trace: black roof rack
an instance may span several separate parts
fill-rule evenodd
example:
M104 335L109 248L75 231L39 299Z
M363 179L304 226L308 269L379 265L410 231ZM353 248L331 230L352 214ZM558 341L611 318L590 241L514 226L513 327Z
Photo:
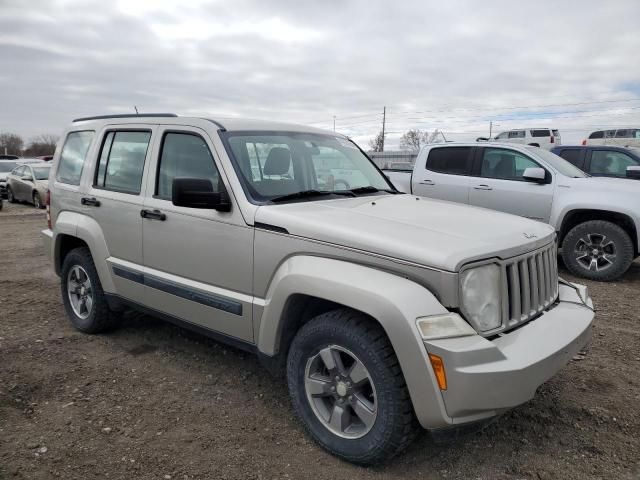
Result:
M144 113L142 114L122 114L106 115L86 117L79 118L72 120L75 122L90 120L108 119L117 118L134 118L138 117L142 118L159 117L177 117L178 115L171 113Z

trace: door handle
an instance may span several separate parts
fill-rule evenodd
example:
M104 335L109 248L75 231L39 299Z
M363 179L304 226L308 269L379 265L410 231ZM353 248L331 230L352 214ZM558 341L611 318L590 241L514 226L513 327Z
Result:
M419 184L423 185L427 185L432 186L436 184L432 181L433 180L427 179L424 180L419 182Z
M492 186L491 188L490 186L485 184L481 184L474 187L474 189L479 190L492 190Z
M141 217L146 219L164 221L166 220L166 214L162 213L160 210L154 209L153 211L144 209L140 212Z
M90 197L85 197L81 198L81 204L86 206L90 206L99 207L101 202L94 197L88 198Z

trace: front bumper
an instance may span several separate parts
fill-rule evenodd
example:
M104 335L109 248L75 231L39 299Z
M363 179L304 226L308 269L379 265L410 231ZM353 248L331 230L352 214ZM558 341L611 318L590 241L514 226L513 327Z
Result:
M578 352L589 342L594 315L593 306L585 287L560 284L559 303L539 317L512 331L500 335L492 340L477 336L437 340L425 342L427 352L439 355L444 361L448 385L447 390L441 392L446 410L453 424L467 423L497 415L505 410L523 403L532 398L537 388L561 369Z

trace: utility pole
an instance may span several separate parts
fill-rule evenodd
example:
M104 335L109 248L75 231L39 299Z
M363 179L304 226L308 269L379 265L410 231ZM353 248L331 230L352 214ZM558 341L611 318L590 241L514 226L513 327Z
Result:
M337 116L333 115L333 130L335 133L336 129L336 117Z
M491 140L492 136L492 121L490 121L489 137L489 140Z
M384 106L383 109L383 115L382 130L382 134L381 151L384 151L385 132L386 116L386 106Z

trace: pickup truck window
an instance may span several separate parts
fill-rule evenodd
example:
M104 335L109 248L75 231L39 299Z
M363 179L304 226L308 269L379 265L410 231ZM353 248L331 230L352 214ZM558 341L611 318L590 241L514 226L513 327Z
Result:
M616 151L596 150L592 152L590 169L590 173L597 175L625 176L627 167L630 166L637 166L639 162L635 160L627 154Z
M164 135L159 162L155 195L159 198L171 200L173 179L177 177L207 179L211 181L215 191L219 184L219 174L212 155L205 141L199 136L194 134L169 132Z
M456 175L471 175L472 156L471 155L472 147L444 147L442 148L434 148L430 150L427 160L426 167L427 169L435 172Z
M566 160L573 165L578 167L581 163L581 150L577 149L563 149L560 153L561 157Z
M525 181L522 176L526 168L540 168L539 164L530 158L518 152L509 149L493 148L484 148L480 175L481 177L521 181Z
M140 193L141 183L146 155L151 135L150 131L118 131L114 132L108 132L103 143L94 186L98 188L136 195Z
M227 132L222 137L237 174L250 201L257 203L264 203L280 197L293 195L290 200L304 198L309 199L332 198L326 195L310 196L295 196L299 193L311 191L323 193L343 192L355 190L354 195L392 189L391 185L370 160L351 142L344 138L321 134L289 132Z
M79 131L69 133L64 144L60 157L56 178L58 182L74 185L79 185L85 159L94 135L94 131Z
M536 147L530 147L535 154L541 158L562 175L573 178L585 178L589 176L581 170L559 156L544 149Z

